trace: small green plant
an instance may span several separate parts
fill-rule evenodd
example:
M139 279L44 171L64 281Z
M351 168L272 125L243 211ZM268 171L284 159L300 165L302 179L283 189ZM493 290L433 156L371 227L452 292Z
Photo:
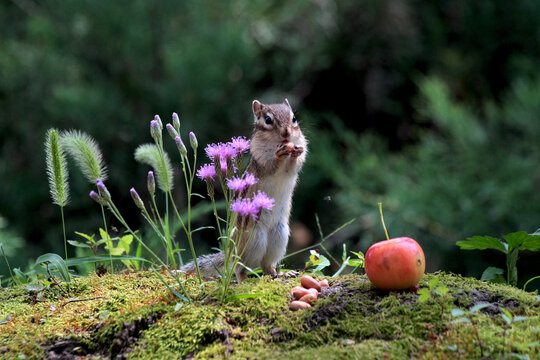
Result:
M344 243L343 246L342 261L340 267L331 277L336 277L342 273L348 266L354 268L348 273L353 273L360 268L364 268L364 255L362 252L358 252L350 251L356 257L351 259L351 256L347 256L347 251L346 246ZM323 275L322 270L330 266L331 264L330 260L316 250L310 250L310 256L308 261L306 262L304 270L308 270L315 274L319 275Z
M363 267L364 254L360 252L350 252L358 257L356 259L352 259L346 256L346 245L344 244L341 264L328 250L325 246L326 241L337 233L353 223L357 219L352 219L346 222L334 230L329 235L324 235L320 223L317 213L315 217L319 233L320 241L315 244L294 252L287 254L283 259L297 255L305 251L310 251L310 257L305 266L306 271L309 268L314 266L316 270L312 271L322 274L321 270L331 265L331 263L329 259L318 251L313 250L319 248L333 261L341 267L334 276L336 276L344 270L346 266L351 266L355 267L352 272L356 271L358 268Z
M422 288L418 290L419 297L417 302L423 303L427 301L428 299L432 298L436 300L440 304L441 308L441 317L444 313L446 300L449 290L444 284L439 284L439 279L435 276L428 284L428 288Z
M474 317L475 313L487 307L492 305L489 303L478 304L473 306L467 311L457 308L451 310L451 315L456 319L452 321L453 324L464 323L469 323L473 327L478 344L481 353L481 357L484 358L484 346L479 335L479 333L477 325L478 325Z
M506 282L513 286L517 286L518 279L517 270L517 265L518 253L523 250L536 251L540 250L540 229L531 235L525 232L517 232L508 234L502 237L505 241L489 236L474 236L469 238L465 241L459 241L456 243L462 250L481 250L492 249L500 251L506 254ZM482 275L482 279L487 281L500 279L504 270L494 267L488 267Z

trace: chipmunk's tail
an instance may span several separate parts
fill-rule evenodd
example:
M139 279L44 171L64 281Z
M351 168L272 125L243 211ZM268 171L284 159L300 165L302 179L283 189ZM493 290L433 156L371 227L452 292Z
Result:
M223 252L213 253L215 254L204 255L197 258L197 261L202 278L203 277L214 277L218 276L218 268L220 272L223 270L224 266L225 257ZM187 274L191 274L196 275L196 268L193 260L180 268L180 271Z

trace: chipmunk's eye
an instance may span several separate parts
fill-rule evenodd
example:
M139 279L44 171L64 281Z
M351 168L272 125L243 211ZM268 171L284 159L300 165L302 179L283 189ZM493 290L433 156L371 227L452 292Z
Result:
M298 120L297 119L295 115L293 115L292 121L293 123L297 123Z
M273 121L271 117L267 115L265 117L265 123L268 125L272 125L273 123Z

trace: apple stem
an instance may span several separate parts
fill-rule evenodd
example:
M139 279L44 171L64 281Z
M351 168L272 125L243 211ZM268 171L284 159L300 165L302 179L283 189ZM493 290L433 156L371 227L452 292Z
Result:
M378 204L379 208L380 216L382 224L386 237L387 240L389 240L389 237L386 226L385 225L382 209L382 204L380 201Z

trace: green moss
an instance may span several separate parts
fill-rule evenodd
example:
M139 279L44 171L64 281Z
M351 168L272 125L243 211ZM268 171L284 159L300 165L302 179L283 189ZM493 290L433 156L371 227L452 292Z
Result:
M479 302L489 302L495 304L474 316L485 355L496 358L509 356L513 353L534 358L539 354L540 306L533 295L509 286L489 284L472 279L444 273L426 274L419 285L424 288L435 275L451 292L444 298L434 296L422 304L417 302L418 295L407 291L385 292L374 289L364 276L348 275L330 279L331 286L312 309L293 313L288 309L290 289L299 284L299 279L285 280L272 280L268 277L252 278L231 289L231 295L265 294L254 298L238 298L222 304L202 294L194 282L187 283L195 301L175 311L176 300L151 271L74 279L69 299L51 299L51 293L41 302L34 304L23 286L0 292L0 317L10 314L13 320L0 326L0 358L13 358L22 353L29 359L43 357L46 348L60 339L73 339L90 353L99 357L125 351L125 347L132 347L129 357L134 359L192 357L200 359L229 357L238 358L352 359L356 358L377 359L385 357L392 359L415 357L428 359L459 357L480 358L480 348L472 324L452 324L451 308L459 307L465 310ZM497 312L497 306L503 306L528 319L508 326ZM214 283L205 285L209 293L217 289ZM128 337L139 339L133 344L124 341ZM76 299L83 301L63 304Z

